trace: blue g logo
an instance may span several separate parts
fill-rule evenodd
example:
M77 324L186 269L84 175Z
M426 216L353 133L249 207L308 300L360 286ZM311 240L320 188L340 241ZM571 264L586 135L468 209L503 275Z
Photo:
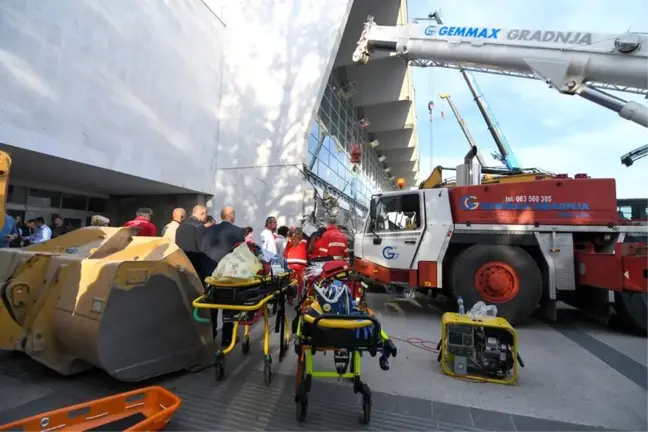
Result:
M425 28L425 35L430 36L436 34L437 28L437 26L431 25Z
M466 195L468 196L463 196L460 200L459 204L461 209L464 210L476 210L479 206L479 202L477 201L477 197L473 196L470 196Z
M387 246L383 248L382 254L385 259L390 260L398 258L399 254L393 250L395 249L391 246Z

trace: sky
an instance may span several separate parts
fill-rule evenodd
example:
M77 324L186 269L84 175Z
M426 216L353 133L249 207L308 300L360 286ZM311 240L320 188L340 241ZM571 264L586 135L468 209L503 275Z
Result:
M572 174L583 173L600 178L616 177L618 198L642 198L648 196L648 157L637 161L630 167L622 166L620 156L648 142L648 129L623 119L615 113L579 97L560 94L540 81L476 73L475 77L491 110L522 166L540 168L551 172ZM484 0L408 0L409 19L425 17L434 10L441 9L444 23L449 25L575 31L586 31L597 33L648 32L648 3L644 0ZM457 70L437 68L414 68L414 79L421 164L421 177L425 178L436 165L455 166L460 163L469 146L446 101L439 98L438 93L450 93L483 155L492 167L499 165L490 155L496 148L468 88ZM640 95L617 93L622 98L646 104L646 100ZM435 104L431 123L428 108L429 100Z

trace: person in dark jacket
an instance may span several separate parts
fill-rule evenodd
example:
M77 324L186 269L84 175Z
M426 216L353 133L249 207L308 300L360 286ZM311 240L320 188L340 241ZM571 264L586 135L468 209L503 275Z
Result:
M201 250L201 244L205 230L204 223L206 221L207 213L206 207L202 205L196 205L192 210L191 216L183 221L178 227L175 234L175 241L178 247L183 250L191 262L202 282L206 276L202 268L203 266L204 256Z
M235 212L233 208L229 207L224 207L221 212L221 216L222 222L207 228L203 237L201 249L205 257L204 266L203 268L206 275L213 273L221 259L231 252L234 246L245 241L245 230L235 225ZM228 314L223 313L223 326L222 345L226 347L230 344L232 337L233 324L231 318ZM218 310L212 308L212 327L215 339L217 334Z

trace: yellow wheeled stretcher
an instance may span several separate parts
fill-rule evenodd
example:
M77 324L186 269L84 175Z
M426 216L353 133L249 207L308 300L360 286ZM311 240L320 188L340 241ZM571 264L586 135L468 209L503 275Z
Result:
M269 385L272 375L272 358L270 352L270 315L276 315L274 333L280 333L281 345L279 355L279 361L283 360L287 351L291 335L286 316L285 301L287 296L295 284L291 279L289 271L284 273L264 276L257 276L247 280L206 278L207 292L193 301L194 313L194 320L201 322L209 322L208 318L202 318L199 313L199 309L222 309L224 314L228 314L233 323L232 338L228 347L215 353L215 374L218 381L222 380L225 373L225 356L232 351L237 342L239 325L243 325L244 329L242 351L244 355L248 354L250 347L249 331L251 326L263 318L264 328L264 382ZM273 308L271 313L269 306Z
M382 329L372 310L363 305L353 304L349 307L339 308L340 298L332 300L337 306L327 302L316 291L315 295L305 300L299 308L295 331L295 350L298 356L295 401L297 405L296 417L299 422L306 420L308 405L308 394L311 389L312 378L346 378L352 380L354 393L362 394L363 420L365 424L369 424L372 403L370 387L361 380L361 354L366 351L373 357L380 353L379 363L382 370L389 370L388 357L397 357L397 348ZM315 371L313 364L313 358L316 352L334 351L335 371ZM349 296L350 292L347 288L343 295ZM344 313L345 308L348 312Z

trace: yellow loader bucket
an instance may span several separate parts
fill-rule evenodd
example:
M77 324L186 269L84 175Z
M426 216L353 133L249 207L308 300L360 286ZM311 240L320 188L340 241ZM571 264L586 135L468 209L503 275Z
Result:
M204 293L203 285L185 254L173 243L158 237L137 237L133 228L85 227L40 244L21 249L0 249L0 349L22 351L34 359L64 375L70 375L94 367L99 368L121 381L135 382L172 372L198 367L211 363L213 355L213 342L210 325L194 322L191 301Z

